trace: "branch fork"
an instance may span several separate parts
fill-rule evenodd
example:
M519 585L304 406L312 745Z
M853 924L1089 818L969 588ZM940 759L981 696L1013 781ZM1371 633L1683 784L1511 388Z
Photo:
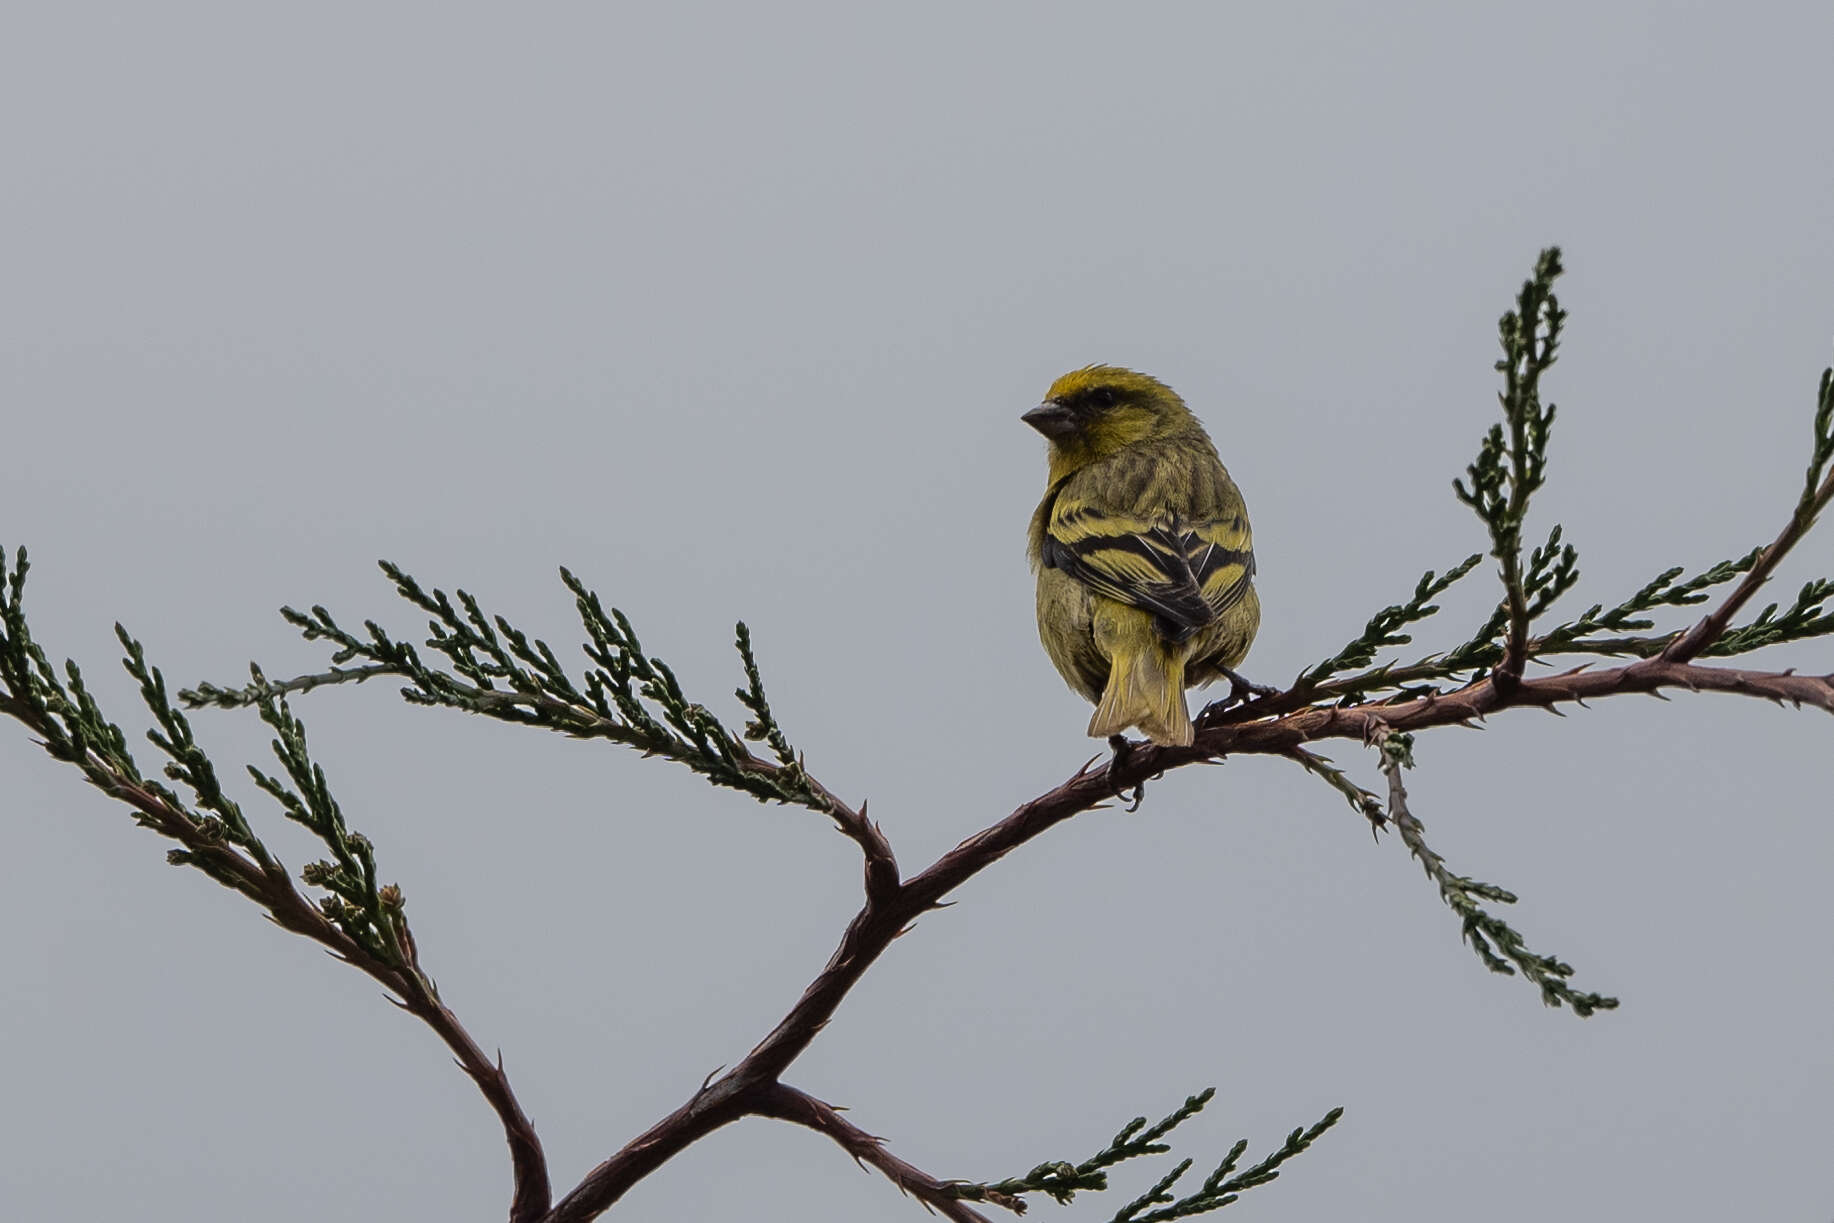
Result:
M1834 580L1810 583L1781 617L1772 606L1742 628L1733 623L1834 497L1834 370L1820 380L1812 461L1793 515L1769 546L1686 579L1670 569L1621 603L1535 635L1533 624L1577 579L1577 553L1556 528L1524 558L1521 533L1532 493L1542 484L1554 406L1540 401L1540 377L1554 363L1565 315L1551 289L1561 261L1550 249L1500 325L1503 421L1488 432L1456 495L1485 522L1504 592L1489 620L1461 646L1411 663L1373 665L1380 651L1409 643L1408 628L1440 610L1431 601L1474 568L1480 555L1421 580L1410 600L1373 616L1360 637L1281 691L1201 712L1192 746L1128 743L1101 769L1092 759L1062 783L970 836L920 872L905 878L884 829L812 776L770 709L745 625L735 635L746 682L735 694L751 718L738 732L686 697L667 664L645 653L628 620L563 569L586 632L593 670L576 680L546 644L485 613L469 594L426 590L396 565L382 565L401 597L428 616L430 636L417 647L370 623L348 632L322 607L282 613L307 638L334 648L330 670L273 683L255 669L246 687L200 686L179 696L192 705L255 706L274 731L281 776L252 771L256 784L326 845L329 856L301 873L323 896L313 903L252 831L133 638L120 631L127 664L159 726L149 737L167 758L166 778L191 790L192 800L140 774L121 731L102 716L73 663L58 672L31 638L21 607L25 554L7 571L0 553L0 709L176 846L170 857L255 900L280 927L308 938L382 983L396 1004L430 1026L479 1088L503 1125L514 1176L510 1223L579 1223L599 1216L640 1180L698 1139L747 1115L789 1121L822 1134L948 1220L987 1222L969 1199L1020 1212L1030 1191L1058 1197L1105 1186L1106 1166L1166 1148L1156 1140L1210 1098L1205 1092L1153 1128L1138 1119L1089 1162L1041 1164L1031 1177L990 1185L938 1179L904 1161L834 1107L782 1081L861 977L912 923L973 877L1046 831L1170 770L1250 752L1287 757L1327 782L1380 831L1391 827L1461 919L1463 936L1489 968L1534 982L1545 1001L1588 1015L1617 1001L1571 988L1568 964L1533 952L1484 906L1514 903L1509 891L1453 872L1426 842L1403 781L1418 731L1478 724L1494 713L1527 706L1552 711L1618 693L1721 692L1834 711L1834 677L1702 663L1780 641L1834 635ZM610 1156L556 1203L539 1138L512 1091L500 1057L487 1056L440 998L422 963L398 887L379 883L369 841L348 827L285 699L321 686L363 682L384 674L401 680L405 698L588 739L603 739L687 765L714 784L821 813L861 851L864 899L832 955L777 1026L731 1069L712 1075L678 1108ZM1135 1223L1169 1220L1227 1205L1242 1190L1263 1183L1337 1119L1336 1111L1245 1172L1234 1174L1239 1144L1194 1195L1172 1197L1186 1160L1116 1218ZM1334 738L1375 749L1386 793L1366 790L1312 746ZM1730 593L1682 632L1643 637L1650 609L1704 603L1709 589L1738 578ZM1573 654L1631 660L1530 676L1528 663Z

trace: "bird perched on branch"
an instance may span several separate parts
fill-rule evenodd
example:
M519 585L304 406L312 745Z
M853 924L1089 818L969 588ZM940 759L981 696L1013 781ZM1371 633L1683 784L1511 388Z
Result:
M1231 670L1247 653L1260 619L1250 527L1242 498L1202 426L1175 392L1153 377L1114 366L1094 365L1065 374L1051 386L1043 402L1021 418L1049 440L1048 490L1030 521L1029 555L1037 577L1037 619L1043 645L1065 681L1097 706L1087 733L1109 738L1136 726L1157 744L1189 745L1194 737L1184 690L1226 676L1241 683Z

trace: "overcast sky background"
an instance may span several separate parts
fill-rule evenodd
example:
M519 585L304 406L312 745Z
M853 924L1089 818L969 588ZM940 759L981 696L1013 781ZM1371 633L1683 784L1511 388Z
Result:
M732 622L750 623L780 717L820 778L872 807L911 872L1083 763L1087 712L1037 648L1022 532L1043 484L1043 443L1017 419L1064 369L1109 360L1165 377L1205 419L1252 510L1266 619L1246 669L1283 683L1484 539L1450 491L1494 413L1494 324L1544 244L1565 246L1570 338L1547 392L1561 408L1533 535L1563 521L1586 575L1568 610L1622 596L1671 563L1700 568L1772 538L1799 490L1817 374L1834 352L1834 161L1827 5L913 6L280 6L16 6L1 41L0 542L32 549L28 610L48 651L76 657L126 728L145 728L110 634L122 619L176 684L323 666L274 613L285 602L417 630L372 563L383 556L577 653L562 563L627 612L698 698L735 720ZM1085 814L985 872L892 949L789 1075L934 1175L987 1180L1094 1153L1125 1120L1221 1088L1176 1146L1206 1166L1242 1135L1258 1154L1341 1103L1342 1125L1231 1218L1831 1218L1828 719L1732 698L1614 699L1562 719L1524 712L1422 739L1412 793L1450 864L1519 891L1516 925L1624 1008L1583 1022L1480 967L1417 864L1290 763L1244 758L1156 782L1142 812ZM14 1219L502 1219L510 1180L499 1124L435 1039L348 970L192 871L10 723L0 726L0 1213ZM481 1044L500 1048L563 1188L745 1053L820 969L860 900L857 854L817 816L711 790L669 763L418 707L377 683L297 702L346 812L405 891L425 962ZM627 1197L616 1219L921 1220L921 1208L810 1132L751 1119L689 1150ZM1418 648L1461 641L1496 598L1489 563L1454 593ZM225 773L266 750L252 715L197 715ZM1105 1220L1164 1164L1123 1168L1115 1190L1035 1217ZM1777 581L1776 598L1834 566L1834 526L1823 526ZM316 855L246 783L237 791L294 867ZM1339 743L1325 750L1373 784L1370 754ZM1828 671L1828 643L1767 661Z

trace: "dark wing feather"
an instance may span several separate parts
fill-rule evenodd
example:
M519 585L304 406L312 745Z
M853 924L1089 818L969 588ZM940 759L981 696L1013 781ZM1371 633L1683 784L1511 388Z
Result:
M1213 623L1244 597L1255 569L1246 521L1239 514L1207 521L1187 521L1171 510L1151 515L1106 512L1090 505L1059 500L1050 516L1042 546L1042 563L1065 571L1100 595L1152 612L1164 637L1180 642Z

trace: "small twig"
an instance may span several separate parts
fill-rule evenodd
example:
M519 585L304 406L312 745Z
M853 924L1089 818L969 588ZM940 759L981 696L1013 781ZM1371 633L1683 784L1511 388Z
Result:
M1518 932L1482 907L1479 900L1512 905L1518 898L1506 889L1451 872L1443 858L1426 844L1424 826L1411 811L1401 772L1413 766L1412 737L1375 722L1369 740L1377 748L1388 783L1388 817L1410 851L1437 886L1442 899L1462 918L1464 939L1491 971L1507 975L1520 974L1538 987L1547 1006L1567 1005L1580 1017L1619 1006L1617 999L1595 993L1575 991L1567 982L1574 969L1557 958L1530 953Z
M214 706L221 708L241 708L255 705L264 700L308 692L320 686L359 683L376 676L402 673L398 668L385 664L368 664L350 668L333 667L323 672L302 675L281 681L262 680L241 688L228 689L206 682L193 689L180 690L179 696L189 707Z
M1539 375L1553 363L1564 315L1551 291L1559 252L1547 250L1502 326L1505 422L1489 430L1458 494L1485 522L1502 569L1504 600L1476 635L1440 658L1323 681L1409 639L1403 630L1437 610L1429 602L1472 565L1421 579L1413 598L1372 618L1361 636L1286 692L1206 713L1191 747L1135 745L1098 772L1087 766L903 881L884 831L811 777L770 710L745 626L737 634L747 682L737 696L754 717L741 734L686 697L672 669L644 651L627 619L563 569L585 627L592 669L576 682L547 646L486 612L467 592L428 591L395 565L382 566L402 597L430 618L420 649L366 622L364 636L343 630L323 607L282 613L309 639L333 644L331 670L237 689L205 685L183 696L200 704L259 705L277 731L286 781L258 778L289 815L325 839L333 857L312 867L332 896L315 908L261 845L164 695L163 682L130 644L130 664L160 725L152 737L171 760L166 776L192 788L194 807L136 771L119 729L102 719L73 665L65 682L25 633L19 598L25 558L0 588L0 710L35 731L44 745L181 847L172 857L257 900L282 927L313 939L375 978L440 1035L501 1116L516 1169L514 1223L577 1223L594 1217L687 1145L746 1114L780 1117L822 1132L948 1218L986 1221L963 1203L963 1184L939 1181L899 1160L829 1106L781 1083L781 1077L832 1018L851 989L902 932L970 878L1056 825L1170 769L1240 753L1282 754L1322 777L1374 823L1383 819L1382 803L1305 744L1336 738L1377 743L1388 784L1388 817L1448 903L1464 917L1466 936L1491 968L1521 973L1583 1014L1614 1001L1569 991L1561 962L1533 955L1476 901L1512 902L1509 892L1454 874L1427 844L1402 781L1411 731L1470 723L1512 707L1554 708L1602 696L1673 689L1726 692L1834 710L1834 678L1698 665L1697 657L1831 631L1820 611L1834 584L1812 583L1781 621L1764 612L1748 636L1728 635L1731 622L1834 496L1834 376L1823 375L1810 473L1792 519L1762 556L1722 564L1676 587L1672 570L1608 612L1598 607L1552 633L1530 637L1530 622L1577 580L1576 554L1555 529L1524 563L1521 531L1530 496L1541 484L1553 407L1540 405ZM401 675L407 699L618 744L683 763L719 785L826 813L864 854L865 898L831 958L779 1024L731 1070L710 1077L688 1101L599 1165L553 1208L541 1147L497 1063L486 1057L439 999L405 922L398 889L378 886L368 842L346 829L281 697L383 674ZM1239 1144L1194 1195L1172 1198L1187 1160L1116 1216L1140 1223L1177 1218L1229 1204L1235 1191L1273 1178L1276 1167L1335 1121L1336 1112L1245 1173L1231 1176L1246 1146ZM1595 636L1636 630L1642 609L1696 602L1738 572L1745 576L1723 603L1684 633L1644 638ZM1636 654L1625 666L1524 678L1537 649ZM1015 1210L1023 1204L1001 1184L966 1187ZM1099 1173L1101 1156L1040 1191ZM1115 1141L1148 1142L1143 1118ZM745 740L766 743L775 762L753 755Z
M211 875L258 901L279 927L312 940L383 985L401 999L400 1005L432 1028L477 1085L502 1121L512 1157L515 1190L510 1223L530 1223L546 1214L551 1191L540 1140L513 1092L501 1065L486 1055L452 1012L435 998L419 975L383 963L331 921L293 886L283 871L265 870L230 846L214 839L169 796L121 776L108 762L91 753L87 763L102 779L97 788L133 808L146 823L185 846L184 852L209 859Z
M1661 653L1664 661L1688 663L1721 638L1740 609L1755 595L1781 562L1813 526L1817 518L1834 497L1834 468L1829 468L1817 485L1814 478L1822 468L1827 468L1834 443L1834 375L1824 372L1820 384L1816 422L1817 442L1806 488L1787 524L1721 604L1677 638Z
M770 1082L759 1090L752 1107L757 1115L772 1117L801 1125L828 1136L861 1163L878 1169L898 1188L955 1223L991 1223L987 1216L977 1211L950 1191L948 1185L887 1151L882 1139L857 1127L832 1106L782 1082ZM1018 1214L1025 1211L1024 1201L1002 1195L987 1199Z
M1531 577L1548 584L1544 592L1549 601L1574 578L1572 549L1557 553L1558 527L1545 550L1538 550L1528 575L1524 573L1521 543L1522 527L1531 495L1544 483L1547 439L1555 414L1554 405L1541 406L1539 378L1555 362L1565 317L1551 288L1563 271L1557 247L1543 250L1532 275L1521 288L1515 309L1500 318L1499 337L1504 356L1495 364L1505 383L1499 396L1505 420L1487 431L1476 459L1467 469L1469 482L1454 480L1455 495L1477 513L1491 535L1493 556L1498 560L1505 594L1498 614L1482 635L1484 645L1497 630L1504 637L1496 670L1506 684L1519 678L1528 659Z
M376 886L366 840L346 829L325 787L324 774L306 755L302 729L273 697L263 701L263 715L278 732L274 748L293 786L266 777L265 781L288 815L318 831L339 861L326 869L341 874L322 905L311 902L252 831L237 805L223 792L213 766L195 742L185 716L170 704L162 675L147 663L139 643L117 625L128 670L159 727L147 735L169 759L166 776L192 789L195 809L171 790L142 776L119 729L105 720L73 664L60 679L30 635L21 604L25 560L23 554L9 576L0 562L0 687L0 711L21 721L53 756L75 764L94 787L133 810L137 821L179 845L168 853L169 862L193 868L259 904L279 927L313 941L374 979L437 1034L484 1095L503 1125L515 1175L510 1223L532 1223L547 1212L552 1194L540 1140L514 1094L501 1065L487 1057L449 1008L443 1005L423 971L402 913L399 888Z
M1351 780L1346 773L1327 758L1302 747L1296 745L1282 754L1298 763L1309 772L1321 778L1342 794L1352 807L1370 821L1373 830L1380 830L1388 821L1378 797Z

